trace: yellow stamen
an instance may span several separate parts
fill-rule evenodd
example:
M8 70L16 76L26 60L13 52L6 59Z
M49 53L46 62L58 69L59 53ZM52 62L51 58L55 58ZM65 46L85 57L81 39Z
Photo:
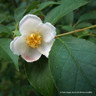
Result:
M42 38L40 34L41 33L32 33L31 35L27 37L26 41L27 45L33 48L39 48L37 47L41 44Z

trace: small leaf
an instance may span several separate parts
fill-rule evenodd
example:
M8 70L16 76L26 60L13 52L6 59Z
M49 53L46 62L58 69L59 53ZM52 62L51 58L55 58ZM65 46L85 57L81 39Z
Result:
M45 22L51 22L52 24L56 24L57 21L69 13L78 8L88 3L84 0L62 0L62 1L61 5L56 7L48 13L45 19Z
M75 27L78 29L91 26L93 24L86 22L84 22L79 24Z
M96 11L91 11L93 12L86 13L80 17L77 23L79 23L83 21L87 21L92 19L96 19Z
M96 94L96 62L96 45L93 43L82 39L78 39L73 37L61 37L63 38L58 38L55 42L50 53L49 58L49 62L51 71L55 81L56 85L57 88L60 94L60 96L69 96L69 94L65 94L61 93L60 92L76 92L81 91L86 92L90 91L93 93L89 94L83 96L95 96ZM77 94L80 96L82 96L82 94ZM71 93L70 96L72 95L73 96Z
M61 26L62 29L66 31L74 31L76 29L73 27L68 25L66 26Z
M26 73L29 81L32 86L39 92L44 96L54 96L52 95L53 93L53 82L51 76L50 69L49 71L48 61L45 57L41 57L40 60L37 61L31 64L30 63L26 63L25 66Z
M18 31L13 31L13 33L17 36L21 36L20 31L16 30Z
M14 63L17 70L19 70L18 63L18 56L14 55L10 49L10 46L9 48L11 40L6 38L2 38L1 40L0 38L0 57L1 57L8 60L10 63L10 60Z

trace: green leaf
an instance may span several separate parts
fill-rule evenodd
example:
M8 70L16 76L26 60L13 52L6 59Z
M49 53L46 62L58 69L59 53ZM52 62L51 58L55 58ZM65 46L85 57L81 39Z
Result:
M62 29L66 31L74 31L76 29L73 27L68 25L66 26L61 26Z
M47 7L51 5L58 4L60 3L52 1L46 1L48 2L44 2L40 4L38 9L40 10L38 11L42 10Z
M74 20L74 16L73 12L72 12L68 14L61 19L61 23L64 25L71 25L72 26Z
M15 65L16 69L19 70L18 63L18 56L14 55L10 49L10 46L9 48L11 40L6 38L2 38L1 40L0 38L0 57L1 57L8 60L9 62L12 61Z
M2 64L1 62L0 62L2 65L0 67L0 73L4 71L4 69L5 71L8 65L8 62L7 62L3 60Z
M25 14L31 11L33 9L38 7L36 6L40 3L37 1L35 1L31 3L26 9Z
M4 33L2 32L10 34L11 32L9 28L1 24L0 25L0 33Z
M15 31L12 32L17 36L21 36L20 31L17 30Z
M35 9L31 10L30 14L31 13L35 13L40 11L51 5L57 4L61 4L60 3L52 1L46 1L48 2L44 2L38 5L38 9Z
M25 12L26 12L25 8L21 7L19 7L15 10L14 17L16 22L19 22L22 18Z
M90 36L88 40L96 44L96 37Z
M0 23L4 22L6 19L6 18L5 14L0 14Z
M75 92L79 91L87 92L92 91L92 94L78 94L80 96L95 96L96 94L96 62L96 45L93 43L86 40L74 38L75 37L61 37L63 38L58 38L55 42L50 53L49 58L49 62L51 71L56 84L57 90L58 88L59 93L62 92L70 92L75 91ZM69 96L69 94L64 94L62 93L59 95L64 96ZM73 95L71 93L70 96L77 96L77 94Z
M57 21L69 13L78 8L88 3L84 0L62 0L62 1L61 5L56 7L48 13L45 19L45 22L51 22L52 24L56 24Z
M84 22L79 24L75 27L78 29L91 26L93 24L86 22Z
M27 8L21 7L23 6L18 7L15 11L14 18L15 16L15 21L18 22L23 18L23 16L33 9L36 8L38 7L36 6L40 3L36 1L32 2Z
M44 96L54 96L52 95L53 93L53 82L51 78L51 74L48 66L48 61L45 57L41 57L40 60L33 63L26 63L25 66L26 73L29 81L32 86L39 92Z
M80 17L77 23L79 23L83 21L88 21L89 20L96 19L96 11L91 11L93 12L86 13Z

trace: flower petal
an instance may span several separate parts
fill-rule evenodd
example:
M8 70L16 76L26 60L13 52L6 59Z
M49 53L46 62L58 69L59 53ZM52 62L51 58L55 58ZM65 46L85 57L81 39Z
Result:
M41 23L42 23L41 19L35 15L29 14L25 16L24 16L22 20L20 21L19 26L19 27L21 34L28 34L29 32L29 34L37 30L37 26Z
M39 51L30 47L25 51L26 52L21 55L23 59L24 59L28 62L32 62L36 61L41 57L41 53L37 52Z
M10 48L13 52L15 55L14 48L14 42L20 37L15 37L14 40L12 40L10 44Z
M42 42L42 43L37 50L42 54L46 56L47 58L48 56L50 51L53 44L55 40L54 38L53 40L50 41L52 42L45 43L47 42Z
M14 39L10 44L10 48L13 52L14 54L19 55L22 53L24 53L24 51L28 48L25 42L26 42L25 39L25 37L23 36L19 36L21 37L15 37Z
M38 29L40 32L42 36L44 41L46 42L50 42L51 40L55 38L56 34L56 29L52 24L47 22L48 23L42 24L40 24Z

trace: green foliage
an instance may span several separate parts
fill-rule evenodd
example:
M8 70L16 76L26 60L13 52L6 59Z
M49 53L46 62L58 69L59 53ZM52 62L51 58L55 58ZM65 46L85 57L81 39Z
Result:
M62 29L67 31L71 31L75 30L75 28L71 26L67 25L68 26L61 26Z
M51 5L60 4L57 2L51 1L49 1L39 4L37 8L29 12L31 13L35 13L39 12L47 7Z
M7 59L9 62L10 60L14 62L13 63L15 64L17 70L19 70L18 63L18 56L14 55L8 46L10 45L10 41L12 40L6 38L2 38L1 40L0 38L0 55L3 56L4 59L8 58Z
M21 35L19 31L17 30L18 31L13 31L13 32L16 36L20 36Z
M58 6L52 10L51 10L50 14L49 12L45 19L45 22L51 22L53 24L57 24L55 23L69 13L78 8L88 3L84 0L78 0L80 1L76 0L62 0L61 4L62 5ZM71 7L68 7L69 6Z
M49 69L48 62L48 61L45 57L41 57L40 60L31 64L29 63L30 64L26 63L25 66L26 73L28 77L28 79L29 81L32 86L39 92L43 95L46 96L52 96L53 94L53 86L54 88L53 82L51 77L51 73Z
M22 8L21 6L15 10L15 12L14 17L16 22L19 22L22 18L25 12L24 8Z
M92 25L93 24L86 22L85 22L78 24L76 27L77 29L80 28L88 27Z
M31 90L34 90L29 84L26 78L26 74L25 76L23 65L22 67L23 64L20 64L20 71L19 72L17 71L16 70L14 66L13 67L11 63L8 63L8 59L7 61L3 60L0 60L0 96L32 96L30 95L35 96L41 96L37 94L39 93L36 92L37 95L35 95L35 93Z
M29 11L33 9L38 7L36 6L40 3L36 1L37 2L32 2L26 9L25 14L29 12L31 12Z
M20 21L23 17L25 15L29 13L32 14L39 16L43 21L44 22L49 22L55 25L57 34L67 33L67 32L91 26L91 25L96 24L96 1L94 0L51 0L53 1L47 0L12 0L12 2L9 1L11 0L1 0L0 3L0 96L69 96L69 94L67 94L61 93L66 91L73 92L71 91L76 92L81 91L85 92L92 91L92 94L70 94L70 96L95 96L96 94L96 58L96 28L95 28L72 34L70 34L70 36L61 37L56 39L50 52L49 58L48 59L43 56L38 61L31 63L24 62L19 56L17 56L11 52L10 47L10 43L14 38L16 36L20 36L19 26L18 26ZM16 68L19 72L15 70L15 66Z
M86 13L84 14L79 18L78 23L82 22L83 21L87 21L91 19L96 19L96 11L91 11L93 12Z
M92 43L93 41L96 45L96 38L92 36L91 35L89 39Z
M93 92L92 95L86 95L89 96L95 96L96 88L96 81L95 83L96 75L93 73L96 73L96 67L95 69L96 63L96 59L93 58L96 58L96 45L88 41L81 39L79 39L71 37L64 37L56 40L54 44L50 53L49 60L49 62L52 74L55 80L56 85L59 92L65 91L78 91L82 90L84 91L88 91L88 90ZM61 94L61 96L63 96L62 93ZM78 96L82 96L82 93L81 95ZM65 95L67 96L67 94Z
M72 26L74 19L74 13L72 12L68 14L64 16L65 17L61 19L62 26L63 25L71 25Z
M9 28L1 24L0 25L0 33L4 33L2 32L9 34L11 34L11 32Z

